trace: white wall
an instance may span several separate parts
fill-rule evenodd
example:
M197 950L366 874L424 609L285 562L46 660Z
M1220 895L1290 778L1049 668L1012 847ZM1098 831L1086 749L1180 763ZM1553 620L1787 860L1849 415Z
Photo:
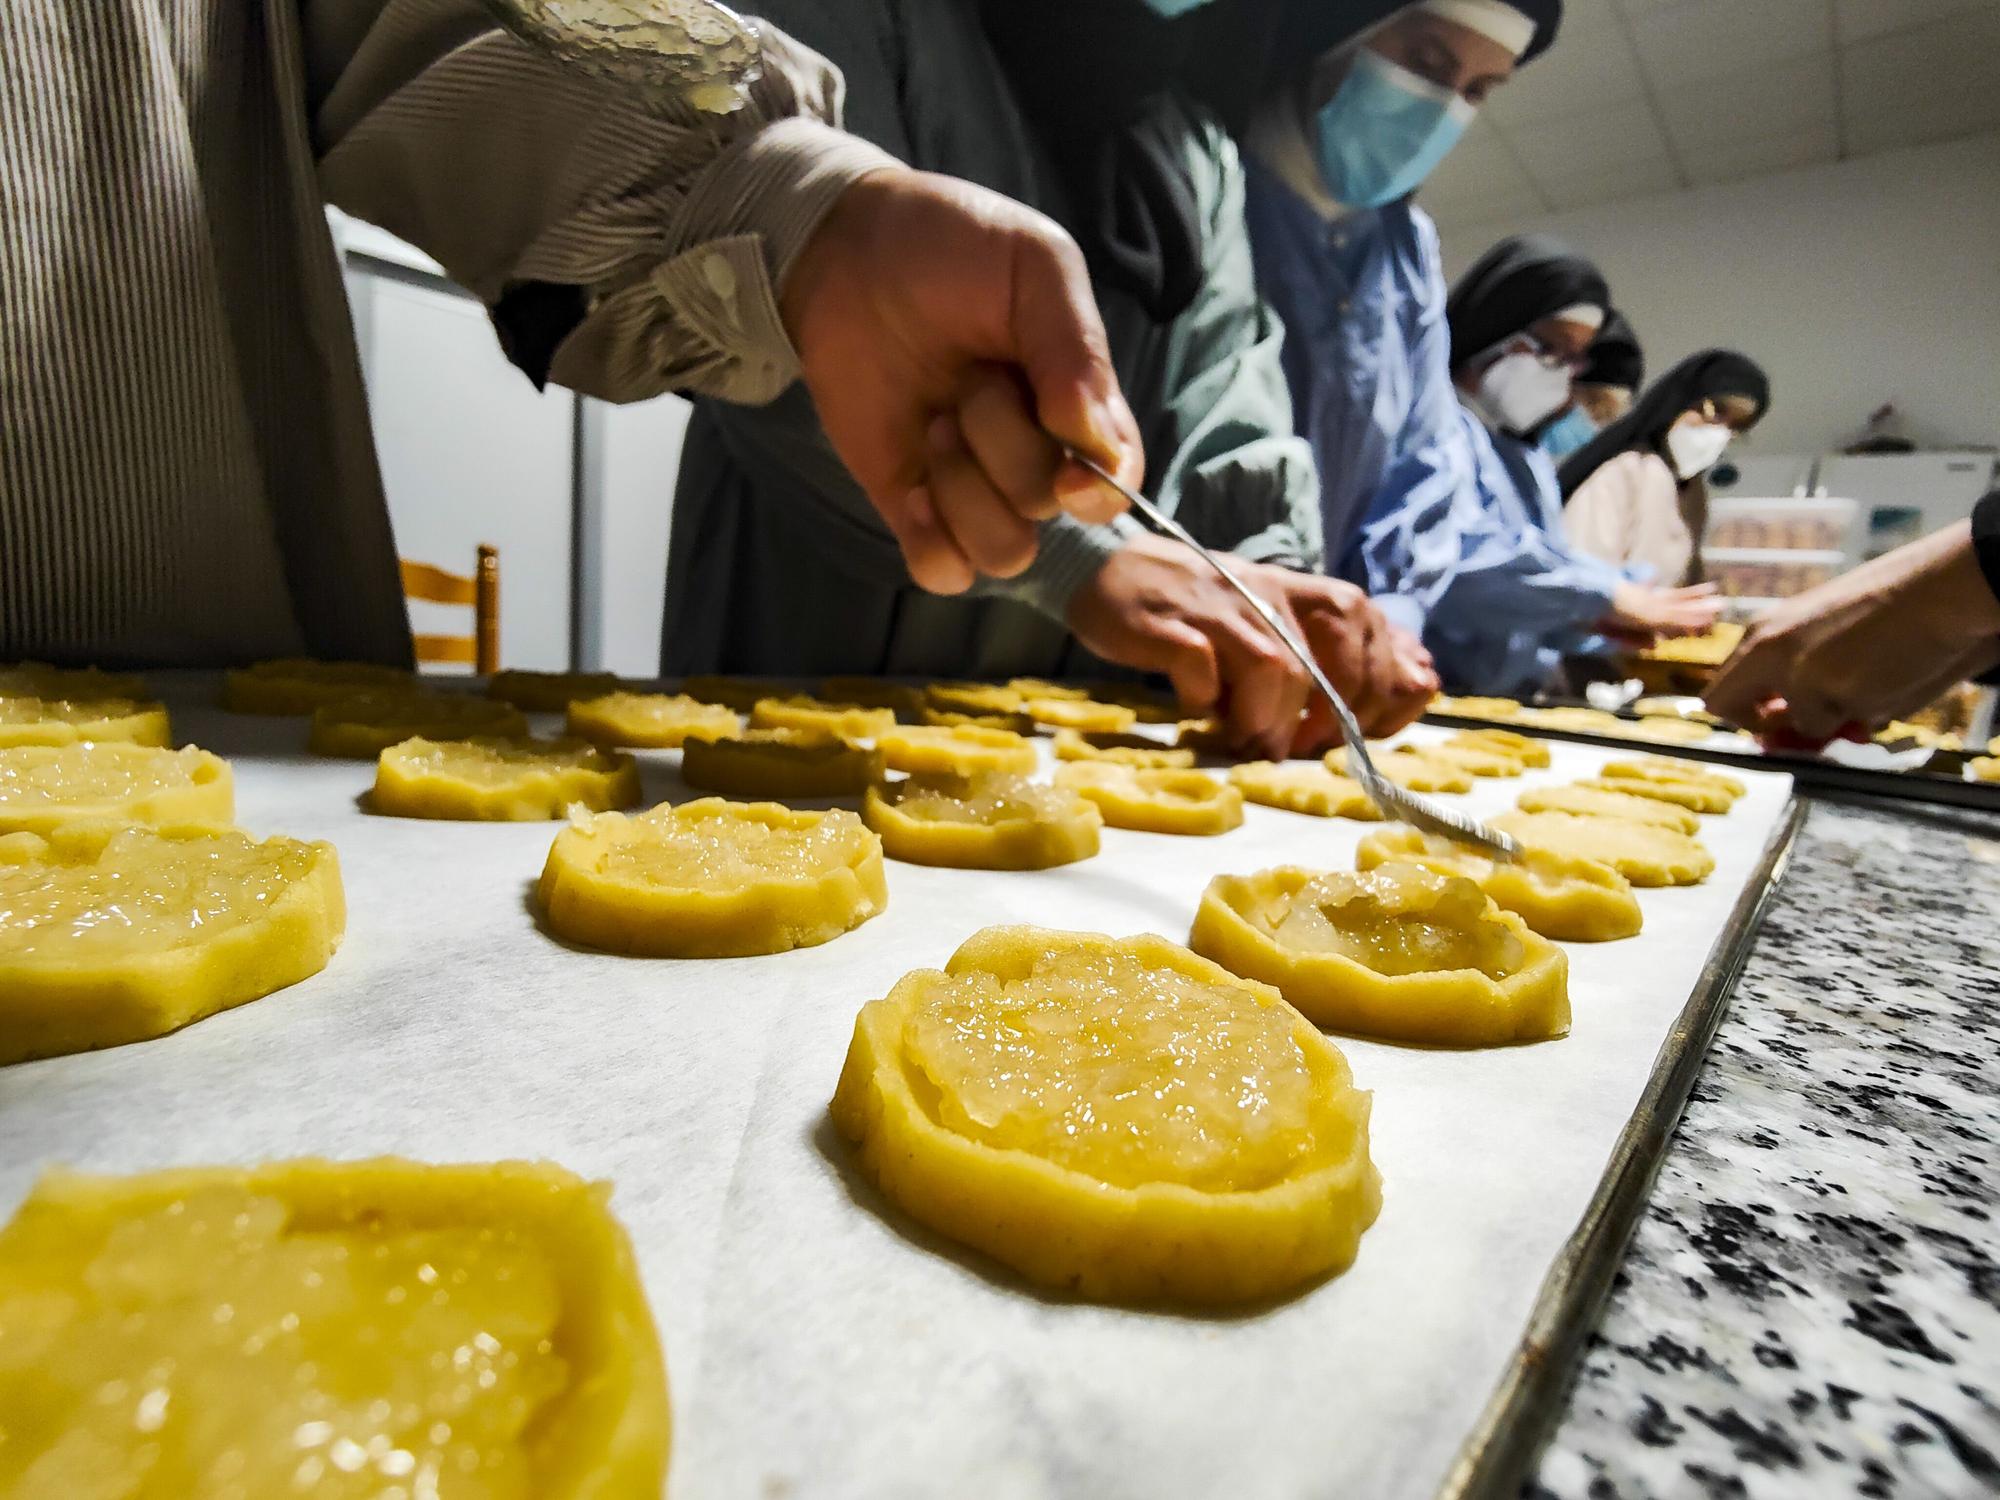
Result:
M1756 358L1773 377L1773 409L1745 447L1750 453L1827 452L1853 439L1875 407L1892 400L1903 414L1907 435L1926 446L2000 446L2000 132L1716 187L1679 192L1515 221L1449 227L1443 233L1447 274L1454 276L1499 237L1528 230L1556 234L1597 259L1645 345L1649 374L1704 346L1731 346Z
M584 605L578 661L583 668L610 670L627 676L652 677L658 672L666 569L674 490L684 434L692 408L678 396L664 396L642 403L615 407L595 400L584 402L584 549L579 577Z

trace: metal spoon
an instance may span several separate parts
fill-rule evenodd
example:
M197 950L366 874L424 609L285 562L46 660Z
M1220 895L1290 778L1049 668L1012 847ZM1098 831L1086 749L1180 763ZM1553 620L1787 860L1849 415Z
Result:
M1300 663L1331 707L1348 748L1347 766L1374 804L1388 817L1424 831L1474 846L1492 858L1514 861L1520 857L1520 845L1513 837L1470 816L1417 795L1384 776L1372 762L1362 730L1346 703L1324 674L1309 650L1298 640L1270 606L1185 529L1179 523L1085 455L1071 450L1071 456L1119 492L1139 515L1158 531L1190 548L1246 600Z

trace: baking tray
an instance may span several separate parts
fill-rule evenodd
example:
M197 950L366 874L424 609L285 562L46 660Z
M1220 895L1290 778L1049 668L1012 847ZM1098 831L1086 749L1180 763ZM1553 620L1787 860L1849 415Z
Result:
M544 1156L612 1183L665 1344L675 1420L673 1500L1065 1497L1252 1500L1338 1492L1391 1500L1491 1493L1524 1466L1554 1408L1594 1293L1615 1262L1795 816L1787 778L1755 774L1739 811L1709 827L1720 869L1709 886L1645 894L1648 934L1624 944L1570 947L1576 1030L1563 1042L1466 1053L1339 1042L1375 1103L1374 1153L1385 1175L1385 1208L1349 1272L1270 1307L1208 1317L1118 1309L1045 1296L897 1215L855 1172L825 1113L857 1010L909 969L938 964L976 927L1005 920L1182 938L1208 875L1289 860L1345 868L1370 825L1251 809L1244 828L1211 841L1108 831L1099 858L1034 875L890 867L888 911L825 947L762 959L682 963L568 950L536 930L528 893L553 831L544 825L455 825L368 817L357 804L370 768L305 755L301 721L248 719L200 708L213 684L171 685L180 731L233 758L244 826L332 840L341 851L351 909L347 941L326 973L152 1043L0 1069L0 1217L51 1162L104 1172L314 1154L346 1158L389 1153L442 1161ZM1491 814L1526 786L1591 774L1609 755L1558 743L1552 769L1478 788L1469 804ZM651 797L684 797L670 753L642 757Z
M1854 796L1952 806L2000 814L2000 784L1979 782L1923 771L1899 771L1851 766L1822 756L1748 750L1720 744L1666 744L1511 721L1434 713L1425 715L1423 722L1453 728L1506 728L1544 738L1619 750L1629 754L1678 756L1747 771L1779 772L1792 776L1802 792ZM1965 756L1940 751L1962 765ZM1636 723L1635 716L1619 715Z

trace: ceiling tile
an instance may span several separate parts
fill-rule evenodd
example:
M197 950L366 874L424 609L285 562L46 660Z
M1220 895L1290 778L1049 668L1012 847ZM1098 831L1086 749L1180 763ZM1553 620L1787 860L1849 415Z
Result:
M2000 4L1965 11L1923 27L1886 36L1840 51L1839 60L1847 148L1852 155L1946 139L2000 125L2000 88L1994 84L1995 58L2000 55Z
M1956 13L1991 5L1992 0L1835 0L1836 43L1848 45L1890 33L1920 27Z
M1564 210L1671 191L1680 186L1677 174L1672 164L1663 156L1628 164L1613 171L1584 172L1556 178L1539 179L1540 186L1555 209Z
M1510 146L1484 121L1477 123L1423 184L1418 201L1442 223L1448 220L1531 214L1547 210L1547 202L1524 171Z
M1624 27L1610 24L1573 36L1567 20L1554 47L1489 96L1484 112L1503 122L1535 120L1618 103L1643 95L1645 84Z
M1628 2L1631 28L1641 68L1658 93L1691 80L1707 78L1828 48L1831 44L1830 12L1825 0L1657 0L1639 7ZM1891 5L1901 0L1880 0Z
M1642 101L1626 105L1505 127L1505 134L1531 177L1540 184L1554 178L1602 173L1625 165L1669 156L1668 145L1650 109Z
M1794 136L1817 126L1837 135L1833 53L1824 52L1781 62L1758 65L1711 78L1681 83L1659 95L1658 108L1673 145L1692 179L1701 179L1694 156L1709 149L1750 143L1763 138Z
M1696 152L1684 152L1682 158L1685 169L1696 186L1714 185L1834 162L1840 155L1839 133L1829 121L1792 134L1759 136L1708 147Z

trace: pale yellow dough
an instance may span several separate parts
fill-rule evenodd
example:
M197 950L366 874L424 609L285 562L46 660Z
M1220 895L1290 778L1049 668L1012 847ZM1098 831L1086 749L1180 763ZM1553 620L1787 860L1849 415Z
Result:
M848 739L878 739L896 726L894 710L824 702L804 695L785 698L767 698L759 701L752 710L751 725L757 728L817 729Z
M1072 789L1094 802L1111 827L1154 833L1199 836L1216 836L1242 825L1243 801L1241 790L1201 771L1182 769L1132 767L1106 762L1071 762L1056 769L1056 783Z
M1368 835L1357 850L1356 868L1366 871L1391 862L1414 864L1473 880L1501 909L1517 913L1535 933L1561 941L1610 942L1639 934L1643 924L1642 910L1630 883L1608 864L1535 848L1526 849L1518 862L1495 861L1459 842L1404 827L1391 827Z
M1248 801L1289 811L1323 817L1338 817L1361 821L1380 821L1382 816L1359 783L1316 762L1287 762L1253 761L1231 767L1228 775Z
M1514 812L1491 819L1491 826L1515 835L1528 847L1608 864L1635 886L1650 887L1699 884L1714 871L1714 857L1698 840L1667 827L1596 816L1582 816L1559 812Z
M1094 695L1087 689L1076 685L1033 677L1015 677L1008 682L1007 686L1025 701L1035 699L1057 699L1081 702L1090 700Z
M0 1447L0 1495L68 1500L313 1496L432 1497L436 1500L593 1500L659 1495L667 1466L668 1407L660 1348L628 1238L606 1207L609 1189L542 1162L435 1166L397 1159L178 1169L129 1178L47 1173L0 1235L0 1408L8 1438Z
M1133 709L1119 705L1064 698L1025 699L1025 710L1036 723L1051 728L1063 728L1096 733L1119 733L1129 730L1136 722L1136 713Z
M1180 712L1173 698L1133 682L1120 681L1093 683L1083 691L1095 701L1126 707L1134 711L1137 723L1152 725L1173 725L1180 720Z
M1061 761L1100 761L1136 767L1167 769L1193 767L1197 758L1194 749L1168 746L1156 740L1133 734L1088 734L1072 729L1057 729L1053 740L1055 756Z
M830 1113L856 1149L864 1171L893 1203L940 1234L981 1251L1042 1286L1102 1302L1228 1305L1286 1295L1350 1264L1381 1203L1380 1181L1368 1154L1369 1095L1355 1089L1344 1056L1268 987L1247 982L1157 936L1122 939L1004 926L981 931L961 945L943 971L917 970L860 1012Z
M162 748L172 743L168 711L158 702L119 698L97 699L58 699L29 696L0 696L0 748L23 746L52 746L91 742L121 742Z
M1039 762L1034 744L1025 737L1007 730L968 726L897 726L883 732L877 742L888 768L902 772L964 775L991 772L1025 775L1034 772Z
M324 704L362 692L417 691L417 678L410 671L369 663L279 658L225 674L221 706L234 712L273 715L305 715Z
M82 700L113 698L144 699L149 694L144 678L137 673L108 673L93 667L62 668L39 662L26 661L0 668L0 697L26 696L53 699Z
M686 678L680 686L680 694L708 704L724 706L740 714L748 714L759 700L773 696L776 690L771 684L750 679L708 675L697 675Z
M922 690L909 684L868 677L835 677L821 681L818 695L823 701L891 710L901 722L920 723L926 701Z
M486 692L489 697L509 703L526 712L561 713L574 700L599 697L621 690L623 684L615 674L607 672L564 673L521 670L504 670L494 674L487 682Z
M922 776L868 789L863 817L880 836L887 855L909 863L950 867L1023 870L1055 867L1095 855L1099 851L1102 817L1095 804L1069 788L1031 782L1018 776L990 774L976 777Z
M1655 715L1644 717L1636 721L1621 720L1619 734L1623 737L1662 744L1697 744L1711 739L1717 732L1713 726L1695 720Z
M803 812L772 803L740 803L711 798L631 816L609 813L578 815L555 839L538 886L538 900L551 932L570 941L607 950L660 957L703 958L766 954L825 943L878 914L888 902L880 842L851 811Z
M1027 714L1015 712L995 713L966 713L926 706L918 714L919 723L940 727L973 727L1005 730L1025 736L1036 734L1039 728Z
M632 756L575 738L490 737L437 741L418 736L381 751L369 806L373 811L397 816L470 821L534 821L563 817L573 806L598 811L631 807L641 800L640 774Z
M1566 955L1512 912L1502 911L1470 880L1409 864L1388 864L1359 875L1282 866L1249 876L1220 876L1211 881L1197 910L1189 946L1241 975L1275 985L1306 1017L1331 1029L1393 1040L1447 1046L1488 1046L1562 1036L1570 1026Z
M949 712L973 715L1002 715L1024 712L1025 701L1016 689L1002 684L950 681L930 683L923 690L926 701L931 708Z
M1619 781L1588 780L1572 785L1529 789L1518 798L1517 805L1524 812L1554 812L1613 818L1665 827L1692 836L1699 831L1700 819L1694 812L1675 804L1618 790Z
M851 743L826 731L810 729L755 729L722 740L689 739L683 748L681 777L690 787L740 798L826 798L858 795L884 774L881 750Z
M511 705L487 698L439 694L386 693L356 695L322 705L312 715L307 746L315 753L342 758L373 759L386 749L412 737L444 740L478 736L526 736L529 727L522 713Z
M0 749L0 833L28 832L45 834L63 823L81 820L149 824L196 823L226 825L234 818L233 777L227 761L192 746L178 751L114 741Z
M1747 790L1742 782L1692 762L1649 757L1643 760L1610 762L1604 766L1601 779L1617 783L1618 790L1671 802L1701 813L1726 813Z
M734 710L686 695L617 692L600 697L572 702L567 711L567 732L603 745L649 748L677 748L694 739L719 739L738 734L743 722Z
M1439 694L1428 706L1428 712L1459 717L1503 720L1516 718L1522 714L1523 705L1516 700L1487 696L1453 697Z
M1470 791L1473 785L1473 774L1459 766L1430 754L1425 746L1406 744L1391 748L1370 746L1370 755L1374 765L1388 779L1413 791L1428 794L1456 794ZM1348 776L1349 750L1343 746L1327 752L1323 759L1327 769L1344 778Z
M1612 736L1622 734L1626 723L1615 714L1599 709L1575 706L1558 706L1546 708L1525 708L1516 716L1520 722L1537 727Z
M0 1064L93 1049L155 1037L298 982L325 967L342 936L346 910L334 848L277 837L261 842L232 829L192 826L149 829L71 822L42 837L30 833L0 834Z
M1983 782L2000 782L2000 756L1990 755L1972 757L1968 763L1973 778Z
M1525 764L1514 755L1491 745L1456 739L1450 742L1426 746L1423 752L1430 758L1462 770L1476 777L1518 777L1524 773ZM1465 731L1469 735L1478 731Z
M1551 751L1545 742L1509 729L1493 727L1460 731L1445 743L1451 745L1492 751L1511 757L1527 768L1547 768L1551 762Z

